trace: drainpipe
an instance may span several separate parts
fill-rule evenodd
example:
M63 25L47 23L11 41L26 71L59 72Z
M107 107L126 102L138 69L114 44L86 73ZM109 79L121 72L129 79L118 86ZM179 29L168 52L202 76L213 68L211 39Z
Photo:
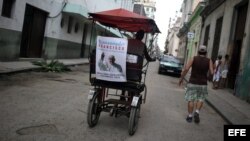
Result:
M185 44L185 52L184 52L184 67L187 64L187 47L188 47L188 38L186 34L186 44ZM186 33L187 34L187 33Z

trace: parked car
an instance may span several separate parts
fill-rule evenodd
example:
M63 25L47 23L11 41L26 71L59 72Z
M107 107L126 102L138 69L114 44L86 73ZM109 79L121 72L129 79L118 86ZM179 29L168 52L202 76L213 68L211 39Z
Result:
M178 58L174 57L175 56L163 55L160 60L159 62L159 66L158 73L160 74L164 72L178 75L179 76L180 76L182 71L183 65Z

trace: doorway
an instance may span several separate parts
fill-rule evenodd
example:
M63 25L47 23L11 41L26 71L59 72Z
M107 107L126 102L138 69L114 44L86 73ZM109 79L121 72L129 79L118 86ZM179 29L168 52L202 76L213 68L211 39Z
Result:
M205 29L205 32L203 45L207 46L208 44L209 37L210 25L207 25Z
M20 57L33 58L40 58L42 55L43 40L44 38L45 27L47 15L48 13L32 6L27 4L26 6L24 18L22 33L21 46L20 53Z
M220 41L221 33L222 29L223 17L219 17L221 18L217 19L216 24L214 39L213 46L212 54L211 58L214 63L218 55Z
M247 12L248 7L248 3L243 3L245 4L242 4L236 8L237 14L238 15L237 18L235 30L234 40L233 51L231 55L232 56L231 59L229 71L228 76L228 84L229 88L234 89L235 85L235 80L236 82L238 71L239 73L240 61L241 55L242 43L244 36L245 27Z

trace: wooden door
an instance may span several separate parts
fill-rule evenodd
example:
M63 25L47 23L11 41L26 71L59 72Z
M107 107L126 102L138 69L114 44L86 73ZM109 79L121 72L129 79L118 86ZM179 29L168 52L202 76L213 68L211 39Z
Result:
M36 8L29 5L26 5L26 9L25 14L23 26L22 36L21 47L20 55L21 57L36 58L40 58L42 54L43 41L44 37L45 27L47 15L47 13L41 10Z
M234 42L233 51L232 55L231 60L228 77L228 83L230 88L234 89L235 83L239 69L241 54L242 42L244 37L245 27L247 12L248 7L248 3L238 7L237 10L237 19L235 31Z
M207 25L205 31L205 33L203 45L207 46L208 44L209 37L210 25Z
M218 19L217 18L216 25L214 38L213 47L211 59L213 60L213 63L216 59L218 55L219 46L220 42L221 32L223 20L223 17L222 17Z

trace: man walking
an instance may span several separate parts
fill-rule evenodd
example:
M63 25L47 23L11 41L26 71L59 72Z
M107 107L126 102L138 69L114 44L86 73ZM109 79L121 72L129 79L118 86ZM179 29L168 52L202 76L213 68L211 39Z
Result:
M187 85L187 89L185 93L185 98L187 102L188 100L188 114L186 120L188 122L192 122L193 116L194 114L194 119L195 123L199 123L200 121L199 114L201 109L203 105L203 103L206 98L208 94L207 87L207 76L209 69L211 74L213 74L213 65L211 59L207 58L206 55L207 51L206 46L202 45L199 48L198 52L198 56L193 57L188 63L183 71L179 82L179 87L183 82L183 80L185 76L191 67L192 67L191 76L189 80L189 84ZM196 109L193 115L193 112L194 108L196 108Z

